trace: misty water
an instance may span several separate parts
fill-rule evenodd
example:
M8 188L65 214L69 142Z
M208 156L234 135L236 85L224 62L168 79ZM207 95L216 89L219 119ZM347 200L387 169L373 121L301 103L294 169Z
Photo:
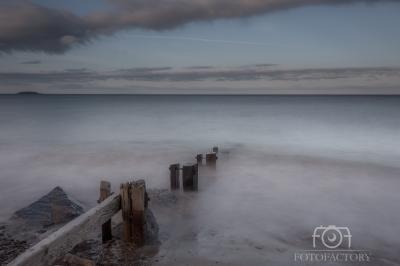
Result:
M160 227L159 265L222 265L305 265L305 262L294 261L294 254L302 250L313 250L313 230L319 226L335 225L349 228L351 232L351 250L368 250L374 261L368 264L338 263L345 265L400 265L400 167L400 97L378 96L184 96L112 95L0 95L0 221L7 221L15 211L38 199L56 186L60 186L73 197L89 207L95 207L101 180L111 181L113 191L118 191L119 183L141 179L145 179L147 188L169 188L169 164L195 162L195 154L211 152L214 146L220 147L216 169L203 166L199 167L199 190L195 194L178 191L179 201L174 207L156 208L154 212ZM339 265L326 261L325 265Z

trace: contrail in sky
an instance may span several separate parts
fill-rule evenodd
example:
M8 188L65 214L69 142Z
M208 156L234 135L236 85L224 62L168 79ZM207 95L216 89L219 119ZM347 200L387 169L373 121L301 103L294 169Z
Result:
M244 44L254 45L269 46L283 47L287 47L306 48L303 46L290 45L282 44L265 43L259 42L249 42L241 41L221 40L211 39L197 38L183 37L169 36L149 35L128 35L122 34L118 36L122 36L138 38L144 38L165 39L173 39L182 40L193 41L210 42L223 43Z

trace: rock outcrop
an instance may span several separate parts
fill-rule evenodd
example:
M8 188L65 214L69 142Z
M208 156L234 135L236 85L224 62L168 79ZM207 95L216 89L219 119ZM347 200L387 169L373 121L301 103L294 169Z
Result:
M156 206L170 205L175 204L178 200L177 196L169 191L168 189L148 189L147 192L150 199L149 204L151 206L158 205Z
M69 196L61 187L58 186L49 193L30 205L15 212L12 219L22 219L32 224L37 225L44 227L59 223L67 222L80 215L85 212L85 207L79 202Z
M157 242L158 240L159 227L154 215L152 211L148 208L146 210L146 243L149 244L153 244Z

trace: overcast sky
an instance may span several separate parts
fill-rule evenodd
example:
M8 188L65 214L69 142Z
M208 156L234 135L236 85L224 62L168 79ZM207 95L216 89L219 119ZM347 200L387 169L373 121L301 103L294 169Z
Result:
M400 0L385 1L329 0L70 0L34 0L30 1L0 0L0 93L10 93L29 90L45 93L119 93L258 94L316 93L321 94L400 94Z

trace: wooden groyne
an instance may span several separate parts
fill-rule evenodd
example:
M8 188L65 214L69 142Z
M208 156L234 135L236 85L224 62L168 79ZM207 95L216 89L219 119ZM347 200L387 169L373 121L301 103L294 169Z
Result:
M203 154L197 154L195 158L198 163L190 163L183 165L182 169L179 164L171 164L169 168L170 172L170 186L171 190L179 189L180 185L180 177L179 170L182 170L182 185L184 190L187 191L189 190L196 191L198 190L198 173L199 165L201 165L204 158L206 159L206 165L211 166L215 166L218 158L217 155L218 151L218 147L213 147L213 153L206 153L206 157L203 157Z
M8 265L11 266L31 266L50 265L65 255L77 245L83 241L92 231L105 223L115 215L119 211L121 207L119 194L115 194L110 196L97 206L73 220L20 255Z
M14 259L8 266L35 266L50 265L59 259L63 257L77 245L83 241L93 231L100 227L102 228L102 242L103 244L112 239L111 228L111 218L122 209L123 225L123 238L125 243L132 243L140 247L146 243L146 210L149 199L146 190L146 185L144 180L140 180L121 184L119 193L115 194L111 193L111 186L109 182L105 181L101 181L100 186L100 196L98 200L99 205L93 208L65 225L58 230L36 244ZM197 163L185 163L181 169L179 164L173 164L169 166L170 176L171 190L179 189L180 185L180 170L182 170L182 186L185 191L198 191L198 166L202 164L203 154L196 155ZM207 165L215 166L217 156L218 148L214 146L213 153L206 154L206 161Z
M100 188L100 197L98 201L99 205L93 208L70 222L17 257L7 266L33 266L50 265L59 259L63 257L77 245L83 241L89 234L97 228L102 227L102 242L104 243L112 239L111 230L111 219L121 208L124 212L123 220L124 228L129 228L129 231L124 229L124 241L128 243L133 243L138 246L144 246L146 239L146 216L147 198L145 201L145 180L140 180L120 185L127 186L129 193L125 194L122 190L117 194L110 194L111 187L109 182L101 181ZM128 200L129 204L125 204Z

